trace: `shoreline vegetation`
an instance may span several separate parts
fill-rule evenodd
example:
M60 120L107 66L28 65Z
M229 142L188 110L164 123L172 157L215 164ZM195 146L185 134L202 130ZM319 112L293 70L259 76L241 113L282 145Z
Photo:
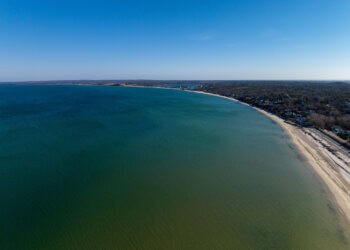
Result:
M350 158L347 149L321 132L314 128L301 127L288 122L285 120L273 114L262 109L236 99L218 94L197 90L193 90L185 89L184 91L214 96L216 97L223 98L249 106L274 121L283 129L297 149L306 160L309 165L317 175L331 194L333 199L337 205L337 209L340 215L346 219L348 225L350 225ZM149 86L122 84L119 86L126 87L159 88L175 90L180 90L182 89L160 86Z

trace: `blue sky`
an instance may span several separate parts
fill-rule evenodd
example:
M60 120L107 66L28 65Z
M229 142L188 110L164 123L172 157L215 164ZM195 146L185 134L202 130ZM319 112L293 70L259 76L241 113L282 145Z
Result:
M10 0L0 0L0 81L67 79L350 79L350 0L263 0L169 1L112 1L52 0L48 1Z

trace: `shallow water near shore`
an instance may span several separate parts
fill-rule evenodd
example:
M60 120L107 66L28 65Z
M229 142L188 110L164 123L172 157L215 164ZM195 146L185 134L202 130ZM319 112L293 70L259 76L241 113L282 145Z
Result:
M86 86L0 86L0 249L280 249L350 249L348 229L343 226L334 206L320 182L303 160L291 147L280 126L250 107L225 99L207 95L163 89Z

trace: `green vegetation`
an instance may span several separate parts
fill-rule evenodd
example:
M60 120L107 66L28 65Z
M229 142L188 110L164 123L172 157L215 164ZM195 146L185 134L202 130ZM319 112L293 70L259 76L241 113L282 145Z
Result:
M348 140L350 139L350 84L339 82L245 82L231 83L214 83L204 84L199 87L200 90L235 98L244 102L268 111L301 126L315 126L316 128L330 130L337 134L341 138Z

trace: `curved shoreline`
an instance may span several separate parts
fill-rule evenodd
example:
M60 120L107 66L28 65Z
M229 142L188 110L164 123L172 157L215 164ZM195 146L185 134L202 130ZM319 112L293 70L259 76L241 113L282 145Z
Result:
M276 122L285 132L289 137L298 150L306 159L309 164L328 189L336 202L338 211L346 220L348 225L350 225L350 176L345 176L349 173L343 172L344 168L340 164L339 159L333 159L337 156L328 151L327 146L322 144L322 141L316 139L313 132L287 123L281 118L266 111L233 98L211 93L200 91L187 91L189 92L210 95L234 101L244 105L249 106ZM349 167L348 164L350 161L349 156L345 156L345 162L341 163L346 165L345 168Z
M212 93L202 91L190 90L184 90L166 87L148 86L124 85L120 86L125 87L157 88L183 91L213 96L230 100L251 107L275 122L282 128L300 153L304 156L308 164L320 179L328 190L336 204L337 211L345 219L345 223L348 227L350 224L350 165L350 158L348 154L342 155L342 157L338 157L337 154L330 151L328 143L324 138L325 135L321 135L314 130L305 128L301 128L287 123L281 118L264 110L240 101L234 98Z

